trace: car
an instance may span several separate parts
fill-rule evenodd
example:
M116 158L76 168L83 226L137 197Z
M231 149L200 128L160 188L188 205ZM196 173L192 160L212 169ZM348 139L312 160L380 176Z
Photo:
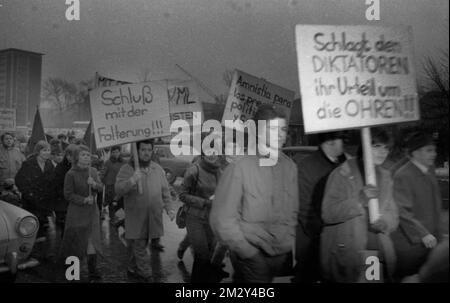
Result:
M0 278L14 281L18 270L22 270L28 268L37 266L40 263L34 259L29 257L35 243L39 225L38 219L31 213L21 208L7 202L0 200Z
M173 184L178 177L183 178L186 170L194 161L195 155L181 155L177 156L173 155L170 149L170 145L155 145L154 150L154 160L159 163L166 173L166 176L169 183Z

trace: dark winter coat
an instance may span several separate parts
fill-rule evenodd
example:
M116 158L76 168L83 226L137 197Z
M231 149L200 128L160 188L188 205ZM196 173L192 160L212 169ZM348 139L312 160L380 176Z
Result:
M320 235L322 223L321 214L321 205L324 194L326 182L329 175L333 170L345 160L345 156L339 157L337 163L333 163L324 153L320 148L319 150L304 158L299 161L294 158L298 169L299 203L299 224L297 228L302 228L306 234L312 236L312 237Z
M442 236L440 229L441 220L440 216L442 204L442 200L438 183L434 172L434 168L429 168L429 173L425 174L414 164L409 160L405 165L398 170L394 177L394 198L399 208L400 222L398 233L407 239L410 244L417 244L422 243L422 238L430 233L438 239Z
M67 212L68 203L64 197L64 182L66 173L70 170L71 164L65 156L62 162L57 165L55 169L54 178L53 183L55 196L54 203L54 210L58 212Z
M324 225L321 237L321 264L324 278L328 281L341 282L362 282L361 269L364 265L361 253L368 248L369 236L369 222L367 209L362 206L360 193L364 185L363 177L355 159L350 159L332 172L329 177L326 186L322 208L322 217ZM389 235L398 225L398 211L392 195L392 181L389 171L378 166L376 170L377 184L380 190L379 200L379 209L381 218L385 221L387 228L384 232L376 234L375 241L385 260L387 269L387 276L392 276L395 270L396 257L394 247Z
M187 207L186 209L188 214L194 216L195 218L209 222L209 214L211 207L209 198L213 196L217 185L221 170L217 168L213 168L200 159L199 163L194 164L186 170L180 194L180 199Z
M64 184L64 197L69 203L67 212L64 235L61 251L63 257L72 255L81 258L85 256L87 250L88 240L90 237L97 253L101 253L100 222L99 210L96 203L90 204L85 204L84 199L89 196L89 188L87 181L89 174L88 168L81 168L75 165L66 173ZM92 195L99 194L103 186L99 178L97 169L90 167L90 175L98 184L90 190Z
M49 215L53 209L54 192L53 191L52 183L54 176L54 167L50 160L45 161L44 171L42 171L37 161L37 156L33 156L24 162L15 177L15 182L22 196L22 203L24 208L39 217L43 217L44 218Z

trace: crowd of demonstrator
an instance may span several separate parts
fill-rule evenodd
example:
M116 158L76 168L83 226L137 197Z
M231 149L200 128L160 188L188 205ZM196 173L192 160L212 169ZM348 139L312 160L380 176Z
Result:
M387 160L394 142L383 128L373 128L370 149L375 167L377 185L367 185L362 148L353 156L346 154L342 134L338 132L320 134L318 150L305 157L288 158L281 150L286 140L288 126L284 115L270 106L260 106L254 120L277 121L277 146L264 145L270 141L257 138L258 151L279 150L278 160L270 166L261 166L260 161L266 154L221 157L215 154L231 149L241 149L237 141L223 142L223 150L213 154L204 150L186 171L179 195L184 209L187 235L178 249L178 256L181 260L187 247L191 247L194 258L190 282L219 282L229 274L223 270L225 255L230 256L234 282L272 282L276 276L293 276L292 282L365 282L366 257L377 256L381 265L381 280L385 282L416 282L449 281L448 235L443 235L441 227L442 199L434 168L437 148L432 137L423 132L415 132L406 137L404 153L395 162ZM37 216L41 225L39 237L45 234L49 216L53 218L61 231L62 241L58 259L74 255L87 260L90 281L102 279L97 265L97 255L103 255L100 240L101 205L108 206L111 218L120 208L125 213L122 228L128 251L127 274L139 280L149 282L153 279L148 248L161 252L165 250L159 239L163 236L163 210L172 221L175 217L174 199L177 195L167 181L165 173L154 154L154 140L145 140L137 143L138 162L121 152L121 147L112 147L106 162L95 161L89 149L82 142L68 143L61 137L48 143L42 140L36 144L32 154L27 158L15 147L13 135L6 133L1 136L0 161L0 180L2 184L2 199L21 206ZM379 216L374 222L369 219L369 202L372 198L378 200ZM266 135L274 131L267 123Z

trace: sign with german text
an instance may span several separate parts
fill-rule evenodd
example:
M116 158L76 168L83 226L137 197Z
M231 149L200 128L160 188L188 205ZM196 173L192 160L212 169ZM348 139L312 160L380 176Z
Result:
M412 31L411 27L401 26L393 28L376 26L340 26L296 25L296 43L302 108L305 132L313 133L413 121L420 119L413 52Z
M249 119L252 119L256 112L260 104L272 104L286 115L287 120L289 120L290 112L293 105L294 92L269 82L265 80L248 74L238 70L235 70L224 112L222 120L222 124L224 124L226 119L234 121L238 119L242 120L244 122Z
M202 104L199 98L198 87L194 81L190 80L168 80L168 95L170 116L171 122L177 120L182 119L186 121L191 125L193 124L193 112L203 112L202 108Z
M0 108L0 130L1 132L8 131L15 131L16 129L16 110L13 108Z
M169 105L169 109L171 122L181 119L186 120L191 126L193 122L193 112L203 112L201 102L198 91L198 85L192 80L178 80L168 79L167 82L167 90ZM131 83L102 76L98 74L96 75L97 87L106 87L129 84Z
M130 84L108 87L100 87L90 91L90 102L94 132L97 148L103 148L111 146L129 143L151 138L167 136L170 135L170 129L169 106L167 90L167 81L154 81L137 84Z

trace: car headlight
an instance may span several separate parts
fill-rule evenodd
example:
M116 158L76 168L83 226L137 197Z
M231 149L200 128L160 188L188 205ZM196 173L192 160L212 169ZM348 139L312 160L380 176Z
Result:
M17 227L17 231L21 236L26 237L30 237L38 230L39 224L36 218L31 216L26 216L19 221Z

